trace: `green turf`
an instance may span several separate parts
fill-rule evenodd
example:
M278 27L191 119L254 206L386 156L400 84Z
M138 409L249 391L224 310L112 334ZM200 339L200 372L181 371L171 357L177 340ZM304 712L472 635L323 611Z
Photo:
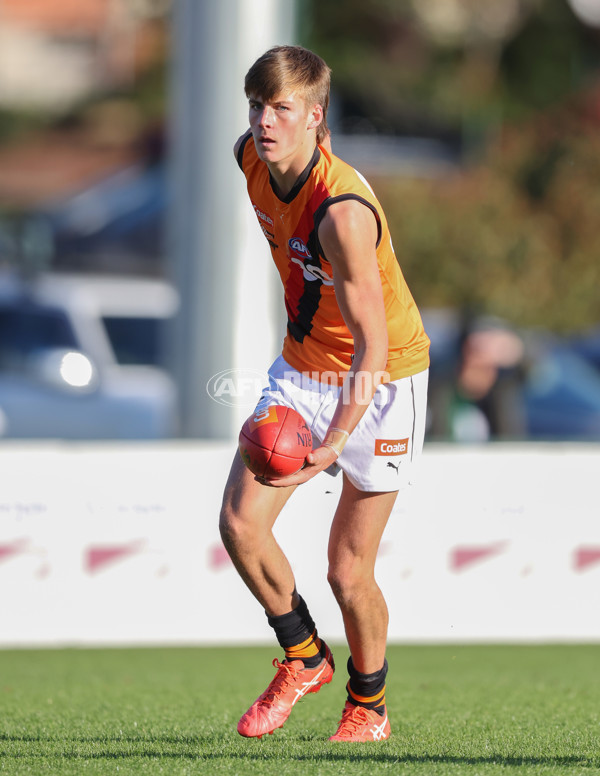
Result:
M278 649L153 649L0 651L0 772L10 774L193 774L268 775L305 774L341 775L412 774L600 774L600 645L592 646L498 646L393 647L389 648L388 707L393 729L392 739L382 743L345 745L329 743L326 738L335 730L344 700L346 649L335 649L339 669L332 684L299 703L285 727L260 741L243 739L234 731L238 717L274 675L270 662Z

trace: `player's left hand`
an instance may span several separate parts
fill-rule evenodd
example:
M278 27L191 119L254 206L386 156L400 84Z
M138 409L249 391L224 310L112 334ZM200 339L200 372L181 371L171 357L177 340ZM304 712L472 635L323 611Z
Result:
M305 465L300 471L292 475L273 480L259 480L264 484L274 487L287 487L301 484L311 479L319 473L327 468L337 460L337 453L333 448L327 445L316 448L307 456Z

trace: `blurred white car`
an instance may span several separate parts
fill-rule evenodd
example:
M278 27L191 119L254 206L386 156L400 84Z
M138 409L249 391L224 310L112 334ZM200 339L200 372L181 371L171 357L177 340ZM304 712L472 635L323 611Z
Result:
M178 308L176 289L159 279L56 274L47 273L26 281L12 275L0 276L0 438L123 439L152 439L169 437L177 434L177 402L175 385L163 365L166 326Z

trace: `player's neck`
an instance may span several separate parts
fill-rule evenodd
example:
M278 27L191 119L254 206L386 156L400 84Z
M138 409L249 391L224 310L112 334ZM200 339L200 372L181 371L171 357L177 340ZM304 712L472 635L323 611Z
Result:
M279 162L268 162L267 164L271 177L275 192L279 198L284 199L290 192L298 179L304 171L310 162L315 151L315 147L310 147L290 160L286 160Z

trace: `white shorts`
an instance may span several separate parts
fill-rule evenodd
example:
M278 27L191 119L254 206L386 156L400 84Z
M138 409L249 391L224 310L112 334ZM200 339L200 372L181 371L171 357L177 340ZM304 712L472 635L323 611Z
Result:
M428 369L415 375L379 385L374 396L365 413L350 436L331 473L336 475L341 469L356 488L362 491L379 492L400 490L413 482L417 461L422 451L425 428L427 401ZM342 388L313 380L294 369L280 355L269 369L269 386L264 389L257 405L257 411L274 404L281 404L293 408L303 416L312 431L315 446L323 440L331 422Z

